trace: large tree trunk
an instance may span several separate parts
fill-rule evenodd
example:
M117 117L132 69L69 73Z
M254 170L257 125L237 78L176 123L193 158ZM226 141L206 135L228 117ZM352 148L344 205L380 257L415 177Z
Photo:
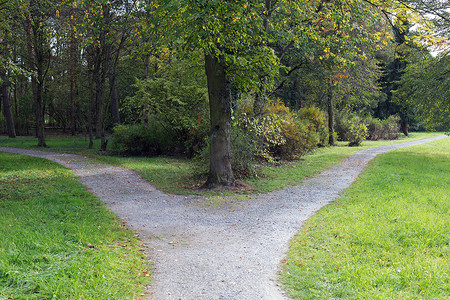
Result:
M11 138L15 138L16 134L15 130L14 123L10 107L9 98L8 87L8 83L6 79L6 76L2 76L3 82L1 87L1 91L3 100L3 111L6 121L8 136Z
M335 111L334 105L332 89L332 87L329 87L327 98L328 114L328 119L329 139L329 145L334 147L335 143L335 133L334 126L335 118L334 109Z
M210 169L208 178L205 187L212 188L218 186L227 186L236 184L231 165L231 96L229 92L229 83L227 80L225 64L215 57L211 55L205 55L205 67L207 79L208 90L210 109L210 120L211 124L210 135Z

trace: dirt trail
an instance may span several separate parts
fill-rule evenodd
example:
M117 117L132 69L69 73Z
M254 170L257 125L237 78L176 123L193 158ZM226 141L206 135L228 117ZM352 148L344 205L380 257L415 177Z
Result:
M438 136L432 138L364 150L357 153L332 168L304 181L300 185L262 195L258 195L253 199L237 201L229 201L218 207L214 207L197 198L168 195L157 190L135 173L127 169L95 163L91 159L77 155L65 154L1 147L0 151L16 153L45 158L54 161L71 169L80 176L81 182L106 203L107 207L120 216L130 228L139 232L143 240L148 246L148 256L154 263L154 282L150 289L150 299L183 299L187 300L202 299L246 299L250 300L263 299L271 300L288 299L277 282L277 271L288 247L288 241L300 228L304 221L325 205L338 198L341 192L350 186L370 160L377 155L388 151L441 139L446 136Z

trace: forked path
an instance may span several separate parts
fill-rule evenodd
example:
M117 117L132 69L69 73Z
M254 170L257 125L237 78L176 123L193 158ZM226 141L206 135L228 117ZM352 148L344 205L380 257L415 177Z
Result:
M127 223L129 227L139 232L142 238L148 246L148 256L154 263L153 283L150 289L150 299L184 299L188 300L203 299L246 299L250 300L263 299L273 300L280 299L287 299L277 281L277 271L288 247L288 241L300 228L304 221L325 205L336 199L345 188L349 187L370 160L377 155L388 151L441 139L446 136L438 136L432 138L364 150L357 153L332 168L304 181L300 185L262 195L257 195L254 199L224 202L220 207L213 207L199 198L168 195L157 190L135 173L126 169L96 163L83 156L0 147L0 151L10 152L45 158L54 161L71 169L81 177L81 181Z

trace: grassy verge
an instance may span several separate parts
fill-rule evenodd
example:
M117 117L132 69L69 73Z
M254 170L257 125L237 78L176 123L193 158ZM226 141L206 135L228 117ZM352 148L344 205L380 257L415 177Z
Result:
M156 157L150 158L138 157L96 156L104 162L119 165L134 170L158 188L163 191L176 194L197 194L207 196L222 196L238 194L264 193L297 184L306 177L313 175L337 163L343 159L363 149L397 143L412 141L434 136L436 134L430 133L413 133L408 137L403 137L398 140L392 141L366 141L359 147L347 147L345 143L339 143L339 147L320 148L296 161L284 163L278 166L263 166L260 171L261 176L242 180L249 188L245 190L240 190L226 191L222 190L214 191L207 191L195 189L204 181L200 180L191 175L195 173L195 167L193 163L187 160L165 157Z
M141 242L134 236L134 232L127 230L115 216L107 210L101 202L86 190L72 173L61 166L46 160L0 152L0 299L139 299L144 292L144 285L149 284L148 269L148 262L142 252Z
M292 241L288 257L284 265L281 278L292 297L298 299L447 299L450 294L450 267L449 263L450 223L449 212L450 204L450 138L426 144L394 151L383 155L370 163L369 167L363 172L355 184L347 190L343 198L326 207L308 221Z
M88 141L83 137L47 137L49 147L45 150L76 153L88 155L102 162L117 165L134 170L160 190L168 193L179 194L196 194L208 196L221 196L238 194L265 193L299 183L303 179L325 169L360 150L367 148L417 140L433 136L436 133L412 133L409 137L402 136L399 140L391 141L366 141L359 147L346 147L346 143L339 143L339 147L331 147L318 149L296 161L284 163L278 166L263 166L260 171L260 176L256 178L244 179L243 182L249 189L228 191L221 190L217 191L205 191L196 189L203 181L193 176L196 171L195 165L190 160L168 157L125 157L105 155L97 155L95 150L87 150ZM0 145L14 147L33 148L37 141L32 138L25 138L9 139L5 137L0 137Z
M20 136L12 139L4 136L0 136L0 146L22 148L33 149L47 151L74 153L94 154L97 153L100 146L100 140L94 140L94 149L88 150L89 142L89 138L84 136L78 136L74 137L70 136L47 136L46 138L47 148L40 148L36 147L37 143L37 138Z

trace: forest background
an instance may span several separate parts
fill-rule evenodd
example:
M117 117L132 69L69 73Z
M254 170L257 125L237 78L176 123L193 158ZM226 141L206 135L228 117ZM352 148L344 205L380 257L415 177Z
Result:
M255 165L295 159L317 147L335 145L337 140L348 140L350 145L359 145L363 139L395 139L400 129L406 136L410 130L434 129L442 131L450 129L450 68L448 52L449 18L448 1L436 0L387 1L337 0L307 1L271 0L259 1L182 0L148 1L113 0L9 0L0 2L0 66L1 100L0 132L10 135L36 135L40 147L46 147L46 134L54 132L87 136L91 148L96 138L101 140L101 149L128 155L179 155L199 158L207 178L205 186L234 185L237 176L255 176Z

